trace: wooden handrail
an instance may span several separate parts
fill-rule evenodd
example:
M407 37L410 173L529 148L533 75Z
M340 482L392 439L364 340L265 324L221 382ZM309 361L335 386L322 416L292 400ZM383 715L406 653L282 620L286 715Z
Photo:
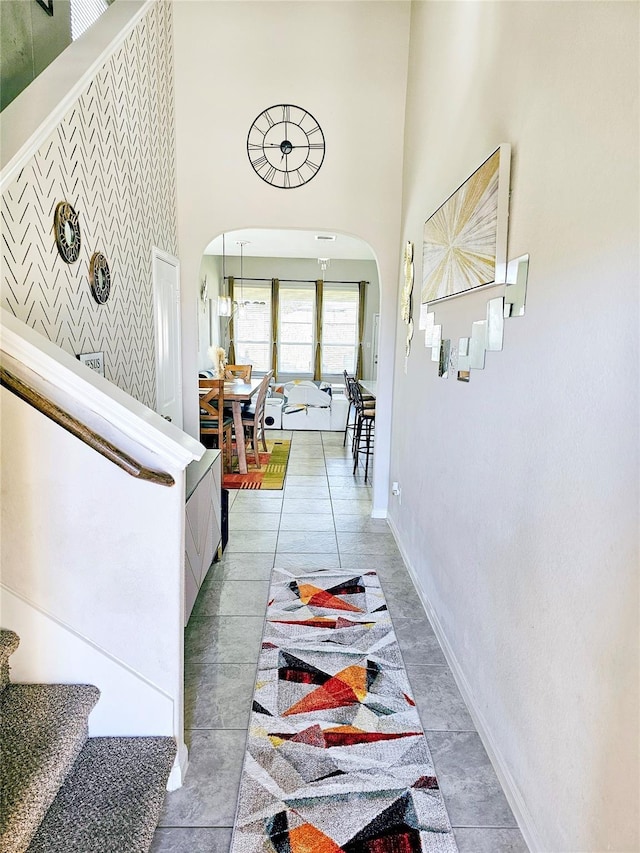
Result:
M1 384L37 410L129 474L138 479L169 487L175 485L175 480L170 474L152 470L139 463L127 454L56 405L35 390L31 388L3 367L0 367Z

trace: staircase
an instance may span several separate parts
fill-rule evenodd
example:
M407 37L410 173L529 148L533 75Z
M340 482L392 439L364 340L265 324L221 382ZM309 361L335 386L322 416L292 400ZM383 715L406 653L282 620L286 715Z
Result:
M5 853L142 853L149 850L164 798L166 785L176 752L176 744L171 737L88 737L88 716L99 698L99 690L91 685L43 684L10 684L8 659L18 646L19 638L14 632L0 629L0 750L2 773L0 796L0 850Z

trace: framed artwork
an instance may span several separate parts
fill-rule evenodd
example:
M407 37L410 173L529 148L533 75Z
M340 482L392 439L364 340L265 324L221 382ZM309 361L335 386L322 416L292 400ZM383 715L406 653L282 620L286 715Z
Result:
M506 279L507 241L510 163L511 146L502 143L463 184L441 205L425 223L423 241L423 270L421 302L427 303L457 295L488 284L503 283Z

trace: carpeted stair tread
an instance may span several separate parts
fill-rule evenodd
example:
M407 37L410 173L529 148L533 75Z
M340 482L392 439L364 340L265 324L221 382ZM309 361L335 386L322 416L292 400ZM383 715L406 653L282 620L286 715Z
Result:
M2 758L2 781L0 795L0 849L5 853L20 853L25 850L80 752L88 734L88 715L100 697L99 689L91 685L29 684L9 684L0 695L0 754Z
M142 853L149 850L165 796L166 785L176 752L175 740L168 737L108 737L110 738L88 738L73 768L50 808L28 849L28 853Z
M0 693L3 691L9 682L9 672L10 668L8 662L11 655L17 648L20 641L18 635L12 631L5 629L0 629Z

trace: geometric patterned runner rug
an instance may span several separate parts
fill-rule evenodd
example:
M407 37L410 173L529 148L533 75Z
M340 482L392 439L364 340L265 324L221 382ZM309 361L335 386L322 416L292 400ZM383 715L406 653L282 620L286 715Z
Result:
M456 853L457 847L438 784L377 574L372 570L361 575L341 569L305 573L274 569L272 579L232 844L232 853Z
M268 451L259 453L261 468L257 469L252 461L254 457L252 453L248 453L248 473L244 475L237 473L224 473L223 480L223 488L232 489L242 489L279 490L283 488L288 462L291 442L286 440L267 440ZM238 462L235 456L233 462Z

